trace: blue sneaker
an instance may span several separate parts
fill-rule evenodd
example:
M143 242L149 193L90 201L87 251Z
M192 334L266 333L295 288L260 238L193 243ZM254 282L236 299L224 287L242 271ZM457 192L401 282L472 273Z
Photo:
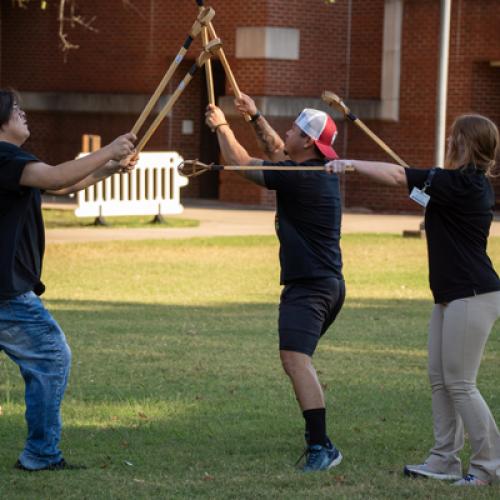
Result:
M312 445L308 447L306 463L303 468L303 472L312 472L324 470L327 470L339 464L343 458L339 450L332 444L328 447L319 445Z
M307 457L309 448L310 446L310 435L308 430L306 429L304 433L305 445L304 451L303 451L301 455L297 460L294 465L296 466L301 462L304 457ZM326 447L330 449L334 447L334 446L329 437L327 435L326 440Z

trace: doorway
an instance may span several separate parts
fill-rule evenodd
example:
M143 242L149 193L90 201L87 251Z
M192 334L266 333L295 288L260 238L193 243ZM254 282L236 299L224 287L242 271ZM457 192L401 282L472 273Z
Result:
M201 128L199 158L203 163L219 163L220 151L216 134L211 132L207 126L203 125ZM207 172L200 177L199 197L206 199L218 199L219 195L219 172ZM219 97L225 94L225 75L221 62L212 58L212 68L214 84L214 92L217 104ZM204 125L206 107L208 100L205 71L202 71L203 76L200 80L202 85L200 119Z

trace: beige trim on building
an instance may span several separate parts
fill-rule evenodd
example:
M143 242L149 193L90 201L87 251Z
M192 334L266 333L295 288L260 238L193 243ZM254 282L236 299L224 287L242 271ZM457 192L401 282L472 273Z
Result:
M235 54L237 58L242 59L254 58L262 59L299 60L300 54L300 29L281 27L236 27L236 39Z
M310 97L270 96L252 96L254 99L259 110L268 118L294 118L305 108L312 108L322 110L328 113L338 120L344 118L341 114L327 105L322 99ZM365 119L380 119L380 101L372 100L352 100L345 102L354 114L360 118ZM219 100L218 104L227 116L234 116L238 115L233 103L235 97L231 96L221 96Z
M147 103L150 97L150 95L132 94L83 93L71 92L20 92L23 103L23 108L27 111L62 112L97 113L139 114ZM164 95L160 99L153 112L157 113L160 109L167 101L170 96Z
M400 95L401 55L404 0L385 0L384 25L382 66L381 91L380 120L399 121Z

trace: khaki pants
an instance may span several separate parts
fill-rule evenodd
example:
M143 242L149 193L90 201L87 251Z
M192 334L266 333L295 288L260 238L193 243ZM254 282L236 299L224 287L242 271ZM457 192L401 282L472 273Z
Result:
M453 301L446 305L435 305L431 318L429 330L429 375L432 391L432 403L435 444L426 462L431 468L437 471L462 475L461 464L458 454L464 443L464 426L470 439L472 454L470 461L469 473L481 479L491 481L500 480L500 434L490 410L476 387L476 379L485 345L494 323L500 315L500 292L495 292Z

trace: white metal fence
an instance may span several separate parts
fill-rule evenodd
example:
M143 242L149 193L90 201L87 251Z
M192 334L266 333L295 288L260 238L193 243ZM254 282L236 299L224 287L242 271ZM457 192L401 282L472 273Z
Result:
M78 204L75 215L79 217L95 217L137 215L154 215L177 214L183 212L183 207L180 202L180 188L188 184L188 179L177 172L177 165L184 159L176 152L141 152L136 168L132 172L125 174L116 174L98 183L79 192L77 196Z

